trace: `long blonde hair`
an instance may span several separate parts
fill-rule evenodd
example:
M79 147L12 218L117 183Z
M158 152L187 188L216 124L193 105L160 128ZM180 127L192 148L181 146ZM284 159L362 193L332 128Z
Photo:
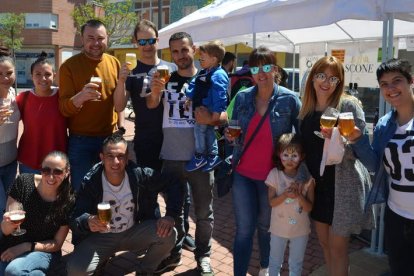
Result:
M316 93L313 83L315 74L322 73L328 68L329 68L335 76L339 78L339 82L337 85L335 91L331 95L328 100L328 105L335 108L339 107L341 97L346 94L344 94L344 68L341 62L336 58L332 56L328 56L320 59L314 64L309 74L306 82L305 91L302 102L303 103L298 117L301 119L315 111L317 102Z

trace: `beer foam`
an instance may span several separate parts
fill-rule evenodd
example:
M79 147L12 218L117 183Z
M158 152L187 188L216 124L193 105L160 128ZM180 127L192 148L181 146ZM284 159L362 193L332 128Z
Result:
M110 208L110 204L106 202L104 203L99 203L98 205L98 209L103 210L111 209Z
M169 70L169 67L166 65L159 65L158 67L157 65L157 70Z
M128 57L132 57L136 58L136 54L134 53L126 53L127 58Z
M18 213L16 214L11 214L10 216L10 220L15 221L20 220L25 218L25 214L23 213Z
M102 81L100 77L91 77L90 82L95 83L101 83Z

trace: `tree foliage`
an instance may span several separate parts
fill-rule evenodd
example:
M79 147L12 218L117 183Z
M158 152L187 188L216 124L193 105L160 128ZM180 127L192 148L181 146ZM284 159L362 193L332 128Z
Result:
M109 0L97 0L86 4L76 6L74 10L71 14L78 32L80 33L81 26L87 21L91 19L97 19L101 21L106 25L109 38L108 45L109 46L116 44L121 44L130 43L133 29L138 20L138 15L133 10L133 2L129 0L118 2L109 2Z
M4 13L0 18L0 41L2 44L10 49L12 49L13 53L17 50L21 49L23 41L23 36L22 38L21 33L24 27L25 19L25 14Z

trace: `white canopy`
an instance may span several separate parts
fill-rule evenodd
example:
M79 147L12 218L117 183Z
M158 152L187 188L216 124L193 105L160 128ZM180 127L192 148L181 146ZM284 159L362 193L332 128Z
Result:
M265 45L276 51L293 52L293 46L304 43L368 39L381 39L383 32L382 21L387 18L387 13L394 13L395 20L394 27L394 37L402 37L414 34L414 0L409 0L275 0L217 0L213 3L160 30L160 48L168 48L168 38L177 31L185 31L191 34L195 42L200 42L215 39L220 39L227 45L240 42L249 44L253 42L252 34L256 34L256 45Z

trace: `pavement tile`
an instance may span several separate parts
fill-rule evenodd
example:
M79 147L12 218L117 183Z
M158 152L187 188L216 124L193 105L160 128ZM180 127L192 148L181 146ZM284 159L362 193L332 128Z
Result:
M214 271L217 276L233 275L233 262L232 247L235 230L235 223L233 213L232 198L230 193L224 197L220 198L214 197L214 203L215 229L213 233L212 252L211 257ZM377 267L381 271L387 271L386 258L382 257L375 258L362 250L366 245L358 239L351 238L350 245L351 263L360 266L351 271L364 271L364 274L359 274L362 276L379 275L377 274L370 274L369 267ZM323 253L316 236L314 229L312 229L304 259L304 267L302 275L325 276L326 274L324 267ZM127 275L135 275L134 270L137 260L134 254L130 252L120 252L109 262L105 268L104 275L114 276ZM193 253L183 249L182 264L174 270L162 274L168 276L176 275L189 276L198 275L196 268L197 265ZM248 275L257 275L259 267L257 239L255 236L251 259L248 270ZM132 140L134 131L133 122L126 120L125 127L127 131L125 136L128 140ZM73 251L73 247L70 243L71 239L71 234L70 232L63 246L63 254L66 255ZM53 270L47 275L64 275L64 264L62 263ZM194 210L191 207L190 216L190 233L195 236ZM280 275L288 275L287 268L287 253L285 257L283 271ZM160 195L159 202L162 210L165 210L165 202ZM134 159L133 147L130 145L130 158ZM355 274L351 273L351 276L358 276Z

